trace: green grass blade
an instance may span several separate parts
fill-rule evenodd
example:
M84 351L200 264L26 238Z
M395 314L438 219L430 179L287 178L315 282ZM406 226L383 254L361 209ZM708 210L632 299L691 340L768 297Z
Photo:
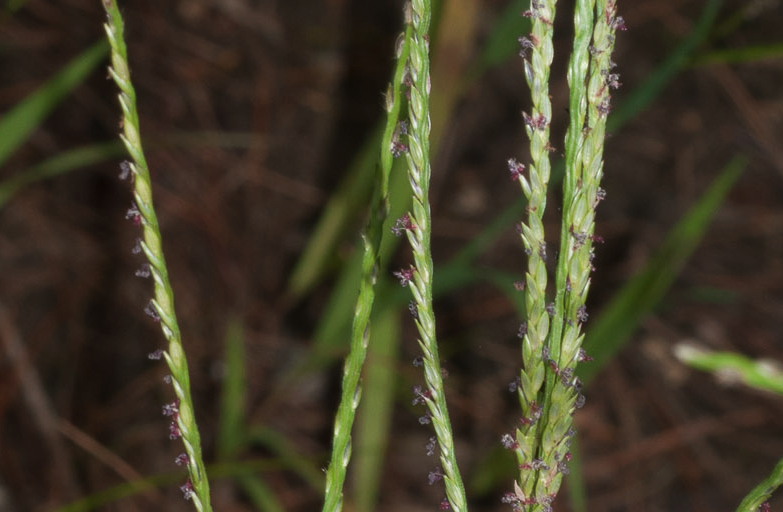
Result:
M693 65L707 65L717 63L744 63L768 59L778 59L783 57L783 43L775 43L771 44L748 46L747 47L715 50L700 56L694 60Z
M582 458L579 443L579 436L578 434L572 438L569 450L572 456L569 466L570 473L566 476L568 494L572 512L587 512L587 494L583 471Z
M106 56L109 47L106 41L102 40L85 50L71 61L64 69L50 79L42 86L18 104L0 119L0 167L9 157L29 136L32 132L42 121L70 92L86 78Z
M268 450L276 457L277 465L290 471L302 479L312 488L319 491L323 491L324 476L322 471L308 458L298 454L294 446L285 436L266 426L254 426L248 430L248 439L250 443L258 445Z
M256 510L264 512L285 512L285 510L277 499L269 486L263 481L257 478L253 475L242 475L238 477L238 483L250 501L254 506Z
M675 355L682 362L696 369L712 373L722 381L727 383L740 382L749 387L783 395L783 369L774 361L755 360L740 354L731 352L715 352L690 344L683 343L675 346Z
M707 39L714 24L721 7L722 0L708 0L701 13L693 29L669 54L666 58L645 80L643 84L639 87L616 108L607 120L607 132L614 132L650 104L679 71L685 67L694 51Z
M743 500L737 509L737 512L756 512L760 509L761 505L769 499L774 491L783 484L783 458L776 465L770 475L750 492Z
M139 494L152 486L160 488L168 487L177 482L181 481L184 471L177 471L158 474L134 481L122 483L102 490L80 499L54 509L54 512L86 512L98 509L116 501ZM217 479L238 478L244 475L251 475L255 473L280 469L280 464L276 461L265 458L242 462L234 462L209 465L210 477Z
M528 9L530 4L530 0L511 0L498 17L493 28L480 51L477 62L468 72L469 77L476 79L488 70L505 62L513 56L518 54L520 49L518 39L520 35L528 33L530 29L529 19L519 15Z
M577 368L577 373L584 382L588 382L607 364L629 338L643 316L649 313L660 301L673 283L685 263L699 243L716 211L746 166L746 158L736 155L725 167L698 201L682 218L669 233L658 251L645 268L625 285L605 308L595 323L589 327L584 345L585 350L594 360Z
M364 380L362 405L359 411L356 429L356 442L354 446L354 511L359 512L370 512L376 509L377 499L391 424L396 378L395 366L401 341L399 310L389 308L373 316L374 329L367 360Z
M27 0L9 0L5 7L6 11L10 13L14 13L19 10L26 4Z
M33 183L114 158L125 154L125 149L120 141L86 146L63 152L36 165L14 175L0 183L0 209L20 190Z
M217 438L217 458L222 461L232 459L240 452L245 439L244 431L245 401L247 382L246 376L244 343L242 327L237 319L232 319L229 323L225 339L224 366L225 375L221 392L219 423Z
M379 122L373 130L350 166L345 177L327 203L302 254L292 271L286 289L286 295L293 300L299 299L316 283L322 278L328 268L336 245L365 207L374 177L373 169L378 157L378 149L384 129L383 123Z
M172 472L150 476L142 479L123 483L98 491L55 509L54 512L86 512L98 509L103 506L123 499L143 493L152 487L161 488L171 486L182 479L183 471L174 473Z
M64 151L40 163L19 172L0 183L0 208L6 205L11 198L24 187L42 180L60 175L92 165L114 159L125 154L125 148L119 140L103 143L93 144ZM258 135L246 132L223 132L208 131L204 132L186 132L167 134L156 137L154 141L149 143L148 147L153 148L165 146L197 147L247 148L257 145L259 139Z

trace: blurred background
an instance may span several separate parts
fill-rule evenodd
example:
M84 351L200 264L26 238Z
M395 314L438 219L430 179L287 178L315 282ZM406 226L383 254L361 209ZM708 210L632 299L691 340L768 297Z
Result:
M392 72L394 42L402 27L402 1L140 0L121 2L146 151L185 346L216 511L318 511L350 319L355 285L350 276L374 167L385 89ZM580 450L555 510L624 511L708 511L732 509L783 454L783 399L689 369L673 358L672 347L685 341L780 362L783 357L783 95L783 7L779 0L636 0L617 3L628 30L618 34L615 56L622 86L614 95L597 232L606 242L598 246L587 327L604 326L588 343L597 356L584 407L575 415ZM107 79L102 6L98 0L7 0L0 15L0 477L0 511L101 510L191 511L178 488L186 478L174 462L182 443L170 440L161 407L173 399L164 364L146 356L164 345L159 329L144 313L152 283L133 274L144 262L131 251L140 230L124 218L132 200L129 184L118 179L122 150L117 141L119 111L114 84ZM529 160L520 111L530 108L516 38L526 33L523 1L449 0L438 5L433 43L433 233L439 335L458 453L473 511L511 510L499 498L513 489L514 463L499 441L519 421L516 397L507 390L520 368L517 297L507 289L525 268L524 251L512 225L524 215L520 189L509 180L506 159ZM389 247L354 450L345 510L436 511L444 495L442 483L427 484L437 460L426 453L432 427L420 425L411 390L424 379L412 362L418 351L404 291L390 279L392 270L410 263L409 249ZM561 1L556 22L556 56L552 73L554 159L560 158L567 115L565 69L572 30L569 1ZM720 178L725 186L697 220L686 215ZM547 233L558 233L558 193L551 195ZM619 308L613 299L634 282L636 293Z

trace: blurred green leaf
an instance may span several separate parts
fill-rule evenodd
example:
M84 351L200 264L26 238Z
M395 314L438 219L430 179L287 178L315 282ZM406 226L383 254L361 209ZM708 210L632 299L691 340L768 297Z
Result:
M217 458L222 461L229 460L235 457L240 451L245 440L244 428L245 406L245 401L247 382L246 377L244 344L242 327L238 320L234 318L229 321L225 339L224 366L224 376L221 394L219 425L217 437Z
M160 488L170 486L184 482L187 477L187 472L183 469L178 471L158 474L134 481L122 483L102 490L80 499L54 509L54 512L87 512L128 497L140 494L152 486ZM221 479L234 478L280 469L280 463L269 459L256 459L248 461L213 464L207 466L209 476L212 481Z
M520 48L518 38L531 30L529 20L520 14L529 8L530 0L513 0L507 3L506 7L496 19L495 24L481 48L476 64L471 68L468 74L472 79L476 79L488 70L505 62L513 56L518 55Z
M337 243L350 227L359 225L360 214L366 206L374 178L373 170L378 158L378 148L383 130L383 126L380 122L371 133L349 167L348 171L327 203L319 218L307 245L292 270L285 294L292 300L297 300L315 283L322 277L328 268Z
M740 354L731 352L716 352L688 343L683 343L675 346L675 355L682 362L696 369L712 373L724 383L731 383L738 382L750 387L783 395L783 368L775 361L755 360Z
M120 140L114 140L110 142L89 145L62 152L38 164L23 170L0 182L0 209L20 190L29 185L38 181L81 169L101 162L125 156L126 150ZM146 146L151 149L167 145L187 147L192 146L206 147L243 148L259 145L259 136L253 133L239 132L208 132L181 132L151 137L152 141Z
M580 442L578 433L571 440L571 445L568 447L572 457L568 467L570 471L566 477L569 500L573 512L587 512L587 496L586 485L583 472L582 457L580 447Z
M82 82L86 77L103 59L107 55L108 45L106 41L102 40L84 51L70 62L66 67L37 90L14 107L0 119L0 167L4 164L8 158L29 136L32 132L42 121L70 92L74 88Z
M62 174L113 158L119 157L125 154L125 150L120 141L87 146L63 152L36 165L14 175L0 183L0 209L21 189L32 183Z
M653 101L678 72L684 68L695 51L708 37L720 10L722 0L708 0L691 32L669 53L664 61L625 99L620 104L612 113L608 119L606 129L608 133L614 132L645 108L650 105Z
M248 439L251 443L260 445L275 455L276 466L290 470L305 481L315 490L322 491L324 483L324 474L309 458L299 455L293 444L283 435L269 427L263 426L253 426L248 429Z
M373 315L372 324L372 342L368 348L368 356L365 365L365 375L353 449L354 501L354 509L358 512L370 512L376 509L377 499L391 424L396 378L396 367L401 338L399 310L388 308Z
M243 491L247 496L249 500L254 506L256 510L263 512L285 512L285 510L278 500L269 486L264 481L259 479L254 475L238 475L238 482Z
M697 57L692 64L696 65L707 65L717 63L745 63L768 59L778 59L783 57L783 43L775 43L773 44L759 45L740 48L724 49L711 51Z
M588 329L584 345L585 350L595 360L577 367L577 373L584 382L588 382L603 368L628 340L642 318L657 306L676 278L682 267L698 245L714 215L746 166L746 159L740 155L732 159L714 180L709 188L673 228L649 263L619 291L601 313L596 322Z

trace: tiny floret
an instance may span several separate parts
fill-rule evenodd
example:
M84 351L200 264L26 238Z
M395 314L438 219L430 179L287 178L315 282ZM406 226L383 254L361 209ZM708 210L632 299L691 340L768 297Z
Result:
M407 286L410 282L413 277L415 269L412 266L407 269L402 269L393 273L393 275L399 279L401 286Z
M408 307L409 311L411 315L414 319L418 319L418 309L416 304L414 301L410 301Z
M132 170L130 162L129 163L127 160L120 163L120 170L119 179L124 181L125 180L132 175Z
M532 129L537 130L543 130L548 126L548 121L544 115L540 114L532 116L523 111L523 119L525 124Z
M434 453L437 446L437 440L435 436L431 436L428 442L425 446L427 456L432 456Z
M397 220L394 225L391 229L392 233L396 236L401 236L405 231L409 231L415 229L416 227L412 222L410 217L408 213L407 213Z
M182 491L184 499L189 500L193 498L194 492L193 486L190 480L188 479L184 485L180 486L180 490Z
M408 152L408 146L400 142L395 141L391 143L391 148L390 150L393 157L396 158L400 157L404 153Z
M179 411L178 412L179 400L168 404L163 405L162 411L163 415L168 416L173 416L177 415Z
M176 421L172 421L169 426L169 439L171 440L175 440L181 437L181 431Z
M151 274L151 269L149 263L145 263L135 272L135 276L145 278L149 278Z
M519 53L520 57L525 58L528 51L533 49L534 47L533 41L527 37L521 36L517 39L520 45L520 49Z
M152 321L158 322L160 321L160 317L157 311L152 302L149 302L146 307L145 305L144 312L154 320Z
M518 442L509 434L505 433L501 438L501 443L505 449L516 450L519 446Z
M521 164L516 159L512 158L507 161L507 162L511 180L514 181L519 180L523 173L525 169L525 165Z
M585 323L588 319L589 316L585 305L583 305L578 308L576 313L577 319L580 323Z
M137 226L141 225L141 216L139 211L136 205L133 205L127 210L125 218L130 220Z

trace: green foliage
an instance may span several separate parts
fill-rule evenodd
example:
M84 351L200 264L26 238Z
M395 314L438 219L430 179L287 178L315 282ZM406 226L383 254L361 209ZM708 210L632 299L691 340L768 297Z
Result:
M684 363L699 370L711 372L723 382L727 384L738 382L753 388L783 395L783 369L776 361L755 360L734 352L716 352L690 344L680 344L675 347L675 355Z
M99 41L76 57L61 71L50 79L36 91L18 104L0 119L0 167L4 164L9 157L28 137L40 124L49 113L77 86L93 71L106 55L108 47L105 41Z
M700 241L712 218L746 165L745 157L737 156L726 166L699 200L680 220L670 232L646 267L628 282L605 307L603 312L589 330L584 347L595 360L589 365L581 366L576 373L587 383L604 367L624 344L643 317L659 303Z

